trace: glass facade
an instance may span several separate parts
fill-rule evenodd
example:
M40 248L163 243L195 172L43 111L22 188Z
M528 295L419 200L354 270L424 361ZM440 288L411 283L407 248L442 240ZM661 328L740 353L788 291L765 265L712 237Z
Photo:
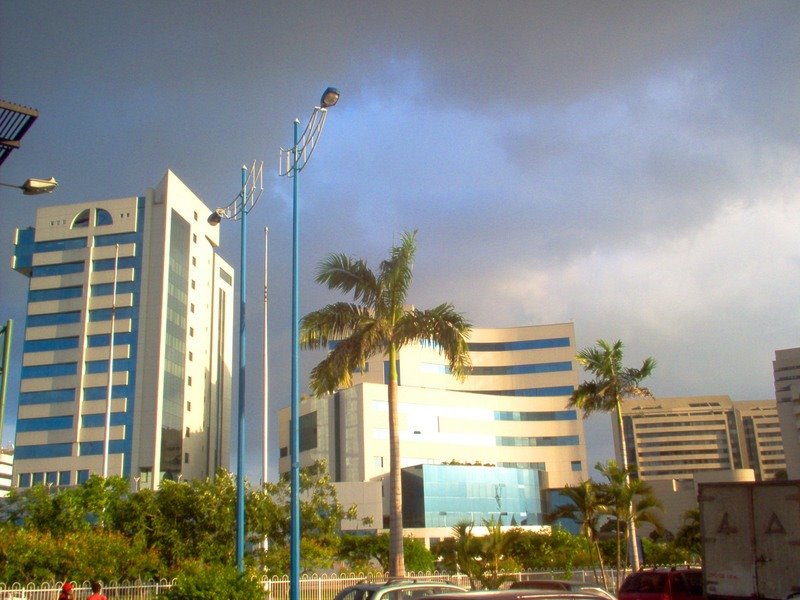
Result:
M542 497L544 471L482 466L454 465L429 465L425 464L402 469L403 509L403 522L406 527L451 527L465 520L478 526L491 519L504 525L544 525Z
M166 479L176 477L181 472L186 340L187 330L187 309L189 282L190 225L173 210L171 218L168 275L167 312L165 351L165 366L163 386L161 458L160 470Z
M538 349L545 349L563 347L570 347L570 340L566 337L561 337L557 338L541 339L503 342L477 343L469 343L468 345L470 352L474 352L489 351L493 352L502 351L512 351Z
M560 386L533 388L502 390L475 391L472 393L478 393L503 396L534 397L569 396L574 392L574 386L568 386Z

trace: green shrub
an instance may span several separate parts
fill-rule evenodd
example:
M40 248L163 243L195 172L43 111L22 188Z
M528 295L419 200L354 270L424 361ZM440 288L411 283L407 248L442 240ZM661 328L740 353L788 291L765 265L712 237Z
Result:
M252 572L247 572L240 574L235 566L208 565L200 563L186 563L171 589L159 595L159 598L166 600L262 600L265 595L264 591L256 575Z

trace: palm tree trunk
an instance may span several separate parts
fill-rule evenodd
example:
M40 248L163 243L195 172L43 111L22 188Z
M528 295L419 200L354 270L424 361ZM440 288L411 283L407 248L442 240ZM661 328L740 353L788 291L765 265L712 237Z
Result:
M388 356L390 362L389 369L388 397L390 460L390 476L389 567L389 575L393 577L405 577L405 572L403 542L402 499L398 403L398 386L396 366L396 350L394 346L390 346Z
M597 553L599 566L600 566L602 581L604 589L608 590L608 584L601 550L598 539L592 539L593 543L595 547Z
M626 528L626 539L631 539L631 547L632 569L637 572L640 567L640 559L637 538L635 516L633 513L633 499L631 499L628 509L629 521ZM622 467L625 473L625 480L626 484L630 484L630 477L628 471L628 466L627 447L621 410L621 401L617 398L616 407L617 424L620 437L620 445L622 457Z

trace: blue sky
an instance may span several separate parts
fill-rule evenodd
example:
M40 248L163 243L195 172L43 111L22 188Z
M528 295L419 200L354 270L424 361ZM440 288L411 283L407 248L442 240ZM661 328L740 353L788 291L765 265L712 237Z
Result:
M312 161L300 179L303 313L335 298L313 283L315 267L328 252L346 252L377 264L404 230L419 229L412 302L423 308L450 300L478 326L490 327L574 321L579 348L600 339L623 339L631 367L652 355L659 365L649 384L656 396L727 394L735 400L774 398L771 367L775 349L800 346L800 245L800 4L796 2L435 1L431 2L65 2L0 0L0 98L39 109L41 116L0 171L0 182L21 183L29 177L56 177L61 185L50 197L25 197L1 187L0 251L10 263L15 227L33 225L36 205L140 195L171 169L210 206L225 205L237 192L241 164L265 160L265 193L249 221L249 306L261 303L264 227L269 227L270 403L274 410L288 404L291 246L291 185L276 175L278 147L290 145L293 119L306 121L323 88L333 84L343 92ZM249 388L248 472L259 473L260 363L261 314L254 314L248 348ZM18 356L23 332L26 280L6 267L0 270L0 319L14 318ZM590 463L611 456L608 418L588 422ZM223 257L238 265L238 228L223 223ZM18 384L12 372L3 441L10 441ZM314 356L305 356L304 371L314 365Z

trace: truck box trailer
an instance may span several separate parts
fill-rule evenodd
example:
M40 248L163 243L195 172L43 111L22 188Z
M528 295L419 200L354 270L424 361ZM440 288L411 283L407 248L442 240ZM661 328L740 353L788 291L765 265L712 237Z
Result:
M723 599L756 598L784 600L794 592L800 593L800 481L741 482L699 484L699 495L705 594L708 599Z

